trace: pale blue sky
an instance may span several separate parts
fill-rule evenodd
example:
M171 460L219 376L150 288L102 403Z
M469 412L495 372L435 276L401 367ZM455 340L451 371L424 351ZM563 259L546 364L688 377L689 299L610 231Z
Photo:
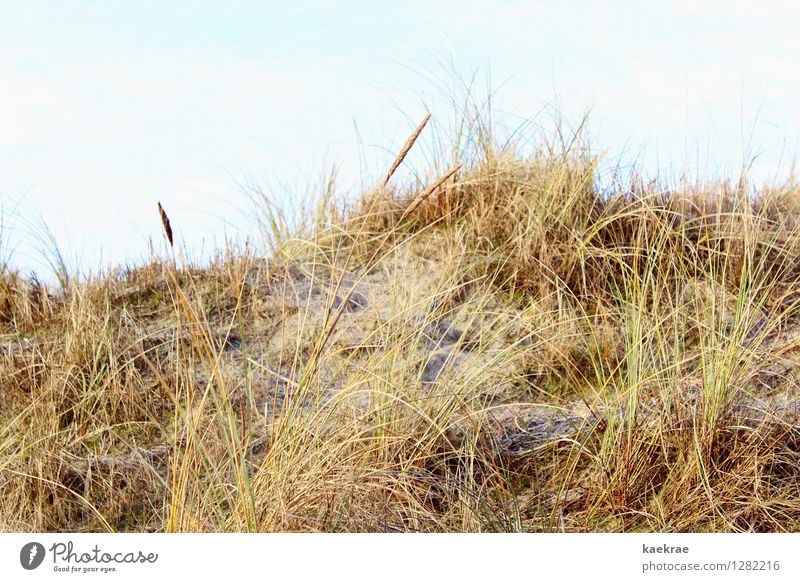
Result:
M494 103L512 119L533 116L557 98L566 115L576 118L589 109L593 142L613 155L642 153L645 168L683 168L687 158L703 160L715 172L737 173L752 129L751 153L760 153L752 174L761 180L789 167L800 137L800 35L795 34L800 10L795 2L471 2L459 1L351 2L65 1L0 1L0 196L6 209L20 199L23 213L40 212L70 256L78 252L86 266L95 267L100 259L118 261L145 256L148 236L161 241L155 202L161 199L179 232L193 249L212 246L225 235L253 229L236 209L246 206L236 179L246 175L265 185L294 184L281 192L287 207L302 193L301 176L318 174L326 163L340 163L344 189L358 184L360 158L377 174L425 112L424 99L443 117L436 103L437 86L448 82L440 63L450 61L465 75L480 67L500 89ZM11 233L20 244L14 262L24 268L40 268L24 226Z

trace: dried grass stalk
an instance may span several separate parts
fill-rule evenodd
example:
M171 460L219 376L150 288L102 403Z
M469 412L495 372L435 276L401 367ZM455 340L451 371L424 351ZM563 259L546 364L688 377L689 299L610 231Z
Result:
M423 202L428 198L461 168L460 164L456 163L441 177L433 184L427 188L421 193L414 200L404 212L400 219L400 223L419 206Z

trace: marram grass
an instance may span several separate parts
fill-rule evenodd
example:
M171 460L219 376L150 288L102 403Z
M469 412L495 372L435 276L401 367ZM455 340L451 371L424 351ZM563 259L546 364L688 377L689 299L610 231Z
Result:
M800 358L800 189L791 181L753 193L743 181L669 187L636 179L599 191L596 160L577 135L545 142L533 152L493 146L485 127L477 127L473 144L437 161L426 183L392 186L393 174L426 126L425 118L379 185L346 205L327 195L297 228L266 204L262 209L271 249L267 254L232 245L203 268L172 257L82 280L72 277L56 292L5 267L0 278L0 525L2 531L427 531L797 531L800 523L800 440L797 375ZM171 240L173 226L158 206Z

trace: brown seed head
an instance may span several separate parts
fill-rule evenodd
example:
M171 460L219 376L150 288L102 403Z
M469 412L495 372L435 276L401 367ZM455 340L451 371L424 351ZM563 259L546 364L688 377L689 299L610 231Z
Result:
M171 227L170 221L164 209L159 200L158 204L158 208L164 230L171 248L173 245L173 235Z

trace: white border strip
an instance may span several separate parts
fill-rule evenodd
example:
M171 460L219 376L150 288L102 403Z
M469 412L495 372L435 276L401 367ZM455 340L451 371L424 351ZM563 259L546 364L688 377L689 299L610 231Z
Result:
M425 580L584 580L706 579L713 580L800 580L800 534L361 534L1 534L0 539L0 579L5 580L185 580L240 581L255 576L259 580L366 580L383 582ZM34 570L25 570L22 560L41 561ZM41 560L39 548L44 546L46 554Z

